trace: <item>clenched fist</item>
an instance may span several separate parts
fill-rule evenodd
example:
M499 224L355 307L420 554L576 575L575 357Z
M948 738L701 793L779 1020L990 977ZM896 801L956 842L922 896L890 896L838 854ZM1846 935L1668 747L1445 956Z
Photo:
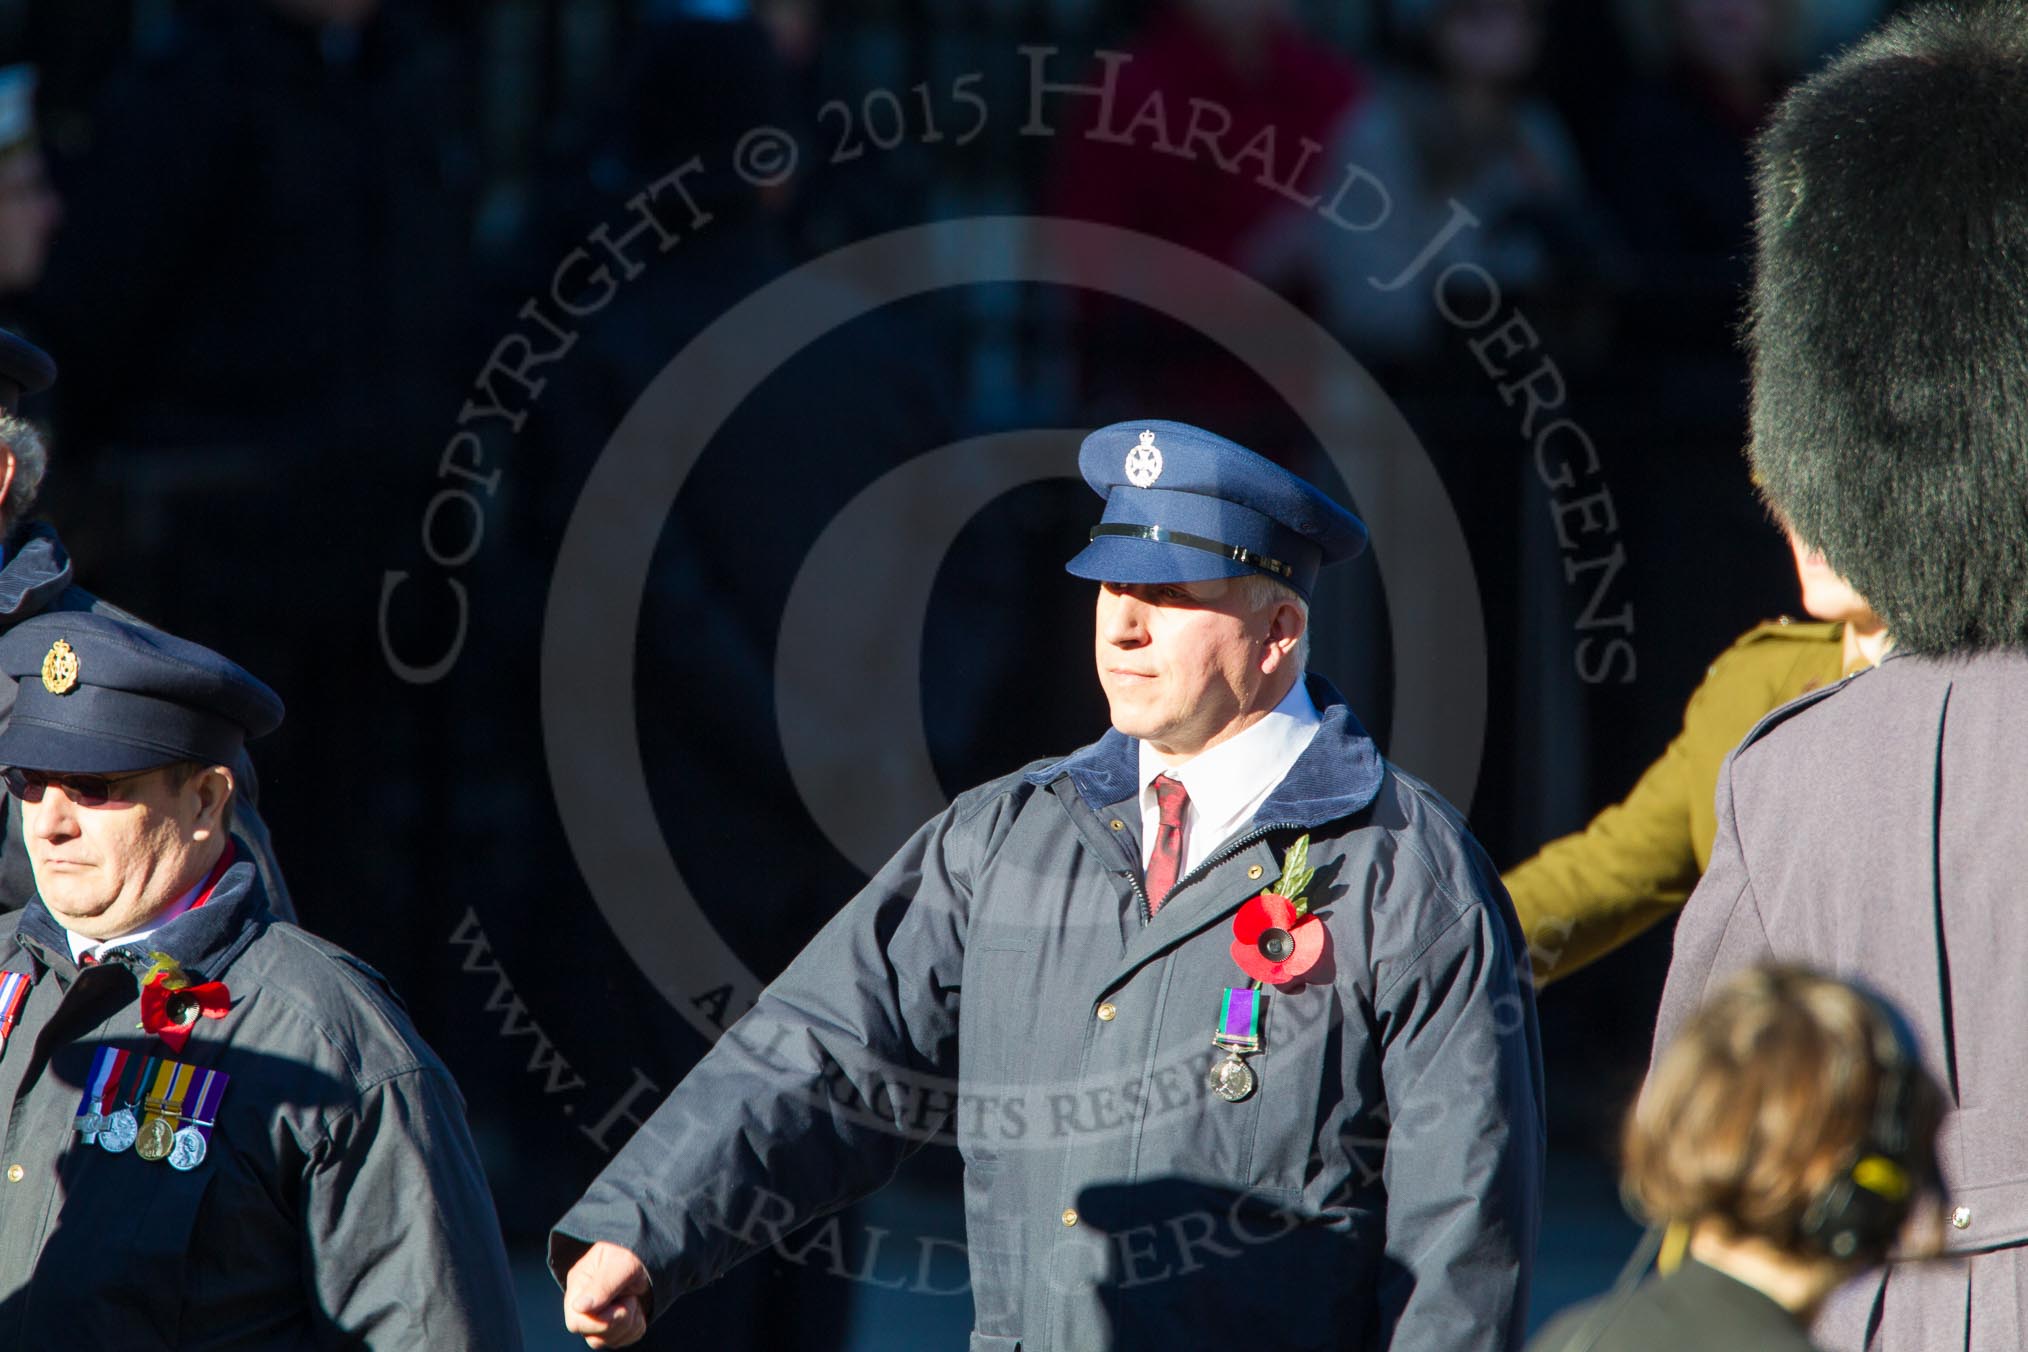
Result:
M614 1348L628 1346L643 1337L647 1324L646 1298L650 1291L650 1276L640 1259L627 1248L608 1242L597 1242L568 1271L564 1295L564 1312L567 1331L584 1335L591 1348Z

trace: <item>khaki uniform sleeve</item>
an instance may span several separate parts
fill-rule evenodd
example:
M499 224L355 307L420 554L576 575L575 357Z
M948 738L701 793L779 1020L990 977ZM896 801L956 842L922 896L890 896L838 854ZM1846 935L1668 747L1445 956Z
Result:
M1697 788L1685 732L1645 771L1625 800L1601 811L1582 831L1555 840L1504 876L1525 936L1538 986L1567 975L1627 942L1683 905L1699 875L1691 830L1691 795Z
M1554 841L1503 876L1526 936L1538 986L1562 978L1629 941L1679 909L1695 887L1711 848L1713 794L1724 758L1765 714L1815 685L1837 680L1843 630L1833 624L1768 624L1749 632L1717 659L1685 708L1683 728L1622 801L1602 811L1582 830Z

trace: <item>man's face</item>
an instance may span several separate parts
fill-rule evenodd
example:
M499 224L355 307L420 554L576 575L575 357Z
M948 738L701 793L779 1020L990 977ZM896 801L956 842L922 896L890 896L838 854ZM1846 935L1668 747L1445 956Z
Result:
M56 919L68 929L94 939L112 938L142 927L197 882L216 854L223 806L216 779L225 773L217 768L185 776L185 767L171 766L116 781L116 798L97 806L79 806L57 780L42 791L40 802L21 801L24 837L40 895Z
M1257 610L1246 607L1245 590L1229 581L1182 584L1101 584L1097 601L1095 641L1097 672L1109 703L1112 725L1124 734L1145 741L1161 754L1186 759L1235 734L1273 706L1264 696L1274 672L1285 670L1301 621L1293 604L1272 604Z

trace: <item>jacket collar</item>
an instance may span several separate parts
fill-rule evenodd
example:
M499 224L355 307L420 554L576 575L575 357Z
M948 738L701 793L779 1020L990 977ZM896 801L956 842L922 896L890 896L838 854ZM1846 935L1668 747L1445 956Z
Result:
M53 528L43 522L30 522L13 532L7 543L4 567L0 567L0 625L7 626L45 610L74 581L70 558Z
M127 967L140 980L153 964L149 952L157 950L176 960L195 979L217 979L272 920L254 863L243 859L226 870L204 906L186 912L151 934L145 944L112 949L103 961ZM65 930L36 895L21 912L16 941L43 966L63 972L75 971Z
M1258 822L1285 822L1306 830L1357 813L1373 801L1384 779L1384 764L1378 749L1336 689L1320 675L1308 676L1308 689L1322 719L1313 738L1255 815ZM1115 730L1109 730L1100 740L1056 762L1027 773L1026 781L1042 787L1068 775L1084 802L1097 813L1135 796L1138 788L1138 743Z

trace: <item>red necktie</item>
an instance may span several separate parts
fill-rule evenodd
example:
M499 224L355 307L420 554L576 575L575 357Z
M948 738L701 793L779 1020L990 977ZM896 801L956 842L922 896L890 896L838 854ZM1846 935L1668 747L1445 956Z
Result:
M1159 909L1178 879L1182 854L1184 813L1189 799L1183 782L1161 774L1152 781L1157 800L1159 825L1146 873L1146 888L1151 916Z

